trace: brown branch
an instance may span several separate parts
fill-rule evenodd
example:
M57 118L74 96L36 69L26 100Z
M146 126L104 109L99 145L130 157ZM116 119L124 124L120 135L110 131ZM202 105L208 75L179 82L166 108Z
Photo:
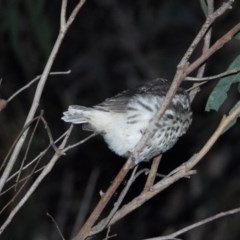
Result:
M123 180L126 176L129 171L133 166L133 162L131 158L129 158L113 181L111 185L108 189L103 195L95 208L81 229L77 235L74 239L77 240L82 240L86 238L89 234L92 227L95 223L99 217L102 211L105 207L119 186Z
M216 75L205 77L186 77L185 80L188 81L204 81L215 80L215 79L227 76L240 72L240 67L236 67L238 68L234 68L221 73Z
M39 75L37 76L32 80L17 91L6 100L8 104L11 101L18 95L23 91L28 88L34 83L40 79L42 75ZM68 71L58 72L50 72L49 75L59 75L70 74L71 72L69 69Z
M208 218L206 218L200 221L190 225L175 232L171 234L164 236L152 238L144 239L147 240L169 240L174 239L178 236L189 231L193 229L201 226L205 224L227 216L239 213L240 211L240 207L238 208L233 209L223 212L222 212Z
M14 184L6 189L0 193L0 196L4 195L6 193L12 189L15 188L16 184L15 182ZM26 180L24 179L30 178L28 177L32 174L28 174L28 175L22 178L17 182L20 183L24 181ZM41 167L36 170L35 170L34 174L36 174L41 171L46 167L44 166Z
M187 75L193 71L206 61L211 56L217 51L221 48L232 39L233 36L240 31L240 23L239 23L236 25L223 36L219 39L203 54L195 61L190 65L184 69L184 74Z
M17 213L29 198L37 188L42 181L50 172L61 155L60 155L57 153L55 153L49 162L30 187L26 193L17 204L10 213L7 218L3 223L1 227L0 228L0 235L4 231L9 224ZM70 126L69 130L59 147L59 149L63 149L65 146L72 130L72 126Z
M166 109L170 103L172 99L178 88L183 80L187 75L198 67L189 69L192 71L185 72L190 57L200 41L204 36L208 29L214 21L228 9L230 9L232 4L233 4L234 0L230 0L227 2L222 4L222 6L209 16L203 26L199 33L196 37L184 56L178 65L178 68L174 78L171 86L160 109L150 122L148 130L146 131L137 145L131 157L127 161L123 168L120 171L115 179L112 184L99 202L94 210L74 240L80 240L84 239L88 236L91 229L112 196L132 166L133 162L137 157L148 140L151 136L151 129L155 124L163 115ZM111 226L119 216L118 213L122 210L119 210L110 222ZM139 203L137 198L134 208L135 209L141 205L141 199ZM146 195L144 192L142 195L146 196L145 200L144 202L151 198L150 195ZM120 216L120 219L128 213L127 212ZM189 173L184 176L191 174L192 172ZM149 191L148 193L154 193Z
M144 187L143 192L146 192L150 190L154 183L156 176L158 168L162 155L158 155L160 156L155 157L153 160L150 171L149 171L147 180Z
M88 213L93 196L94 191L96 188L97 180L98 182L100 172L99 169L95 168L96 169L93 169L89 177L88 181L86 185L86 189L85 189L78 213L74 225L71 235L71 240L74 237L79 229L79 227L83 224L86 217Z
M51 143L42 151L32 160L26 165L24 166L22 170L26 170L28 168L40 158L41 158L45 155L52 145ZM58 138L54 141L54 144L58 143L60 140L64 138L68 131L67 131L64 133ZM19 170L18 170L10 176L7 180L7 182L8 182L16 176L19 172ZM1 192L0 195L1 197Z
M49 217L54 224L57 230L57 231L59 234L62 240L66 240L65 239L56 221L53 217L53 216L48 213L46 215Z
M1 171L4 167L7 162L10 155L14 149L14 148L24 132L29 128L32 123L38 120L39 116L38 116L33 119L23 128L14 141L9 150L1 165L0 170Z
M212 32L212 28L210 27L204 38L203 48L202 50L202 54L206 52L209 49L211 41ZM192 90L189 95L190 97L190 98L191 103L194 99L196 95L200 90L200 85L196 83L192 85L194 86L193 87ZM214 11L214 0L207 0L208 11L208 15L211 15ZM199 68L197 74L197 78L199 78L203 77L205 71L206 65L206 63Z
M99 134L97 133L92 133L92 134L76 143L72 144L73 145L68 145L67 147L62 150L62 151L66 152L73 148L75 148L75 147L80 145L84 143L95 136Z
M49 57L44 69L41 77L37 86L31 107L28 113L28 115L25 121L24 126L26 126L33 119L38 107L42 94L44 88L49 74L55 59L62 43L67 31L71 25L77 14L81 8L85 1L86 0L80 0L79 2L73 10L66 24L63 26L60 25L60 30L56 40ZM17 143L14 149L6 167L4 170L2 175L0 179L0 192L1 192L10 174L20 152L26 139L28 133L28 129L27 128ZM61 11L64 11L62 6ZM61 17L63 15L61 12Z
M157 112L150 122L149 125L148 131L146 131L135 148L134 152L130 158L135 159L139 154L146 143L151 136L151 129L158 121L163 115L175 94L181 83L186 77L190 73L200 66L203 62L202 61L200 65L200 61L204 57L205 61L209 57L220 48L219 43L215 45L214 51L210 48L192 64L188 67L185 67L188 65L188 61L196 47L204 36L208 29L214 21L228 9L230 9L232 4L233 4L234 0L230 0L227 2L222 4L217 10L207 17L207 19L203 25L200 31L195 38L182 59L181 60L177 67L177 71L174 77L173 81L163 102L161 105L161 109ZM230 31L233 32L237 30L234 27L234 31ZM199 64L195 64L197 61ZM230 36L230 32L229 34L228 36ZM218 45L218 49L217 48Z
M38 126L42 115L43 113L42 111L38 118L35 124L33 131L30 136L30 139L28 141L25 153L23 159L21 163L21 166L20 166L16 180L16 184L15 189L17 188L18 184L18 182L20 178L24 164L27 158L30 148L32 142Z
M105 218L99 223L91 230L90 235L94 235L100 232L104 229L105 229L116 212L119 208L127 193L133 183L136 179L142 172L141 170L139 175L138 173L136 177L136 173L138 166L136 166L132 172L130 177L126 185L119 196L117 201L114 204L114 206L107 217Z
M167 176L160 181L155 184L148 192L144 192L132 200L132 201L125 205L118 211L108 225L111 225L118 221L131 212L136 209L155 196L180 179L185 178L183 177L189 176L195 173L195 171L191 170L207 153L217 140L224 132L226 128L233 120L237 118L240 113L240 105L237 109L227 116L224 116L219 125L215 131L206 143L199 152L192 157L186 162L174 170Z

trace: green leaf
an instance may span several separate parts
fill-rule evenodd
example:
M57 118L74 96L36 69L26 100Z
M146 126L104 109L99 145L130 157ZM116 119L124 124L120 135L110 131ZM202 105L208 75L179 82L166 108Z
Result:
M208 7L206 1L207 0L200 0L200 4L203 11L205 15L206 17L208 13Z
M240 114L230 123L229 124L224 131L225 132L229 130L232 126L236 124L238 117L240 117ZM240 106L240 100L239 100L230 111L229 113L231 114L234 110Z
M235 83L240 82L240 73L236 73L236 74L231 75L221 78L209 96L205 107L205 111L215 110L216 111L220 108L227 98L228 94L228 92L232 84ZM240 65L240 55L238 55L233 61L229 67L228 70L239 67Z
M240 40L240 32L238 32L234 37L235 39Z

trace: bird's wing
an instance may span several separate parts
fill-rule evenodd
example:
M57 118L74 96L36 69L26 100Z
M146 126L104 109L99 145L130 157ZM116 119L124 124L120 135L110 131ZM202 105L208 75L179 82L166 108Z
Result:
M104 111L110 111L119 113L123 113L127 111L127 106L131 98L137 95L141 95L143 97L151 95L156 96L161 96L165 97L166 94L170 86L170 83L165 79L158 78L151 81L145 83L132 90L128 90L124 91L113 97L107 99L101 103L93 107L96 109Z
M109 111L120 113L122 113L126 112L127 106L128 103L130 98L132 95L131 91L127 90L120 93L113 97L107 99L101 103L97 105L94 106L94 109L98 109L98 110L110 112Z

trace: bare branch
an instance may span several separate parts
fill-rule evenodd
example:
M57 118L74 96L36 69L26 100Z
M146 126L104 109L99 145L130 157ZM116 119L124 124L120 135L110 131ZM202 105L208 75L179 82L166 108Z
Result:
M190 225L175 232L171 234L164 236L152 238L144 239L147 240L167 240L176 239L176 237L193 229L201 226L205 224L227 216L239 213L240 212L240 208L236 208L228 211L222 212L208 218L206 218L200 221Z
M135 148L134 152L127 161L126 163L115 179L112 184L99 202L94 210L75 239L77 240L84 239L88 236L91 229L101 213L121 182L129 171L133 164L133 161L139 154L149 138L151 137L151 129L160 118L161 118L172 99L178 88L185 77L191 72L196 69L200 65L196 65L194 69L193 66L191 69L186 67L188 64L188 60L192 54L194 50L209 28L214 20L230 8L234 1L235 0L229 0L228 2L221 4L223 5L208 17L205 23L183 58L180 62L172 84L158 113L154 116L149 125L148 131L146 131L141 139ZM140 195L140 198L142 197L142 200L137 197L135 200L134 205L130 211L138 207L146 201L150 199L154 194L150 196L154 192L149 191ZM128 211L123 212L123 211L119 210L110 222L110 225L130 212ZM184 176L188 176L188 175L193 173L192 171L188 171ZM178 179L183 178L183 175L179 178ZM121 211L122 215L118 214ZM121 208L126 210L125 207ZM185 72L187 68L188 72ZM211 55L209 53L209 58ZM174 180L177 181L177 179Z
M6 163L8 159L8 158L12 152L17 143L24 132L25 131L26 131L34 121L38 120L39 116L36 117L25 126L18 135L16 139L14 141L7 154L3 161L1 166L0 169L1 170L2 170Z
M95 234L100 232L104 229L105 229L108 224L116 212L119 208L122 202L126 195L132 184L135 180L136 179L135 175L138 167L137 165L132 172L131 176L128 181L126 185L122 191L118 199L114 204L114 206L107 217L102 220L98 225L93 228L90 234L91 235L95 235Z
M99 217L102 211L105 207L123 180L126 176L129 171L133 166L133 162L131 158L127 160L127 161L119 172L106 192L105 192L95 208L77 235L74 239L77 240L81 240L86 238L89 234L92 227Z
M186 77L185 80L188 81L205 81L214 80L218 78L224 77L230 75L240 72L240 67L232 69L231 69L219 74L211 76L205 77Z
M225 12L226 10L230 8L234 1L235 0L230 0L227 2L222 4L222 6L213 13L214 14L209 15L206 21L200 31L195 38L184 56L178 65L178 69L174 77L173 81L165 98L161 105L161 109L157 112L150 122L149 125L148 131L146 131L139 142L135 148L134 152L130 158L132 159L137 157L148 140L151 136L151 129L158 121L162 117L164 113L171 101L181 83L187 75L193 71L203 63L202 59L206 59L208 58L222 46L222 41L217 41L217 44L214 44L213 48L208 49L202 56L197 59L194 63L187 67L188 61L193 52L197 45L205 34L209 27L215 19ZM230 41L229 37L234 35L237 31L240 26L236 26L226 34L228 37L228 41ZM225 39L225 43L227 42Z
M74 237L79 229L79 227L83 224L89 210L90 204L91 203L94 191L96 188L96 184L98 180L100 172L99 169L95 168L96 169L93 169L89 177L88 181L86 185L86 188L84 192L83 198L80 205L80 208L77 215L76 221L74 225L73 230L71 235L71 239Z
M184 68L184 73L187 75L197 68L198 67L203 63L211 56L217 51L221 48L232 39L233 36L240 31L240 23L239 23L236 25L223 36L214 43L206 52L190 65L185 69Z
M62 0L61 11L60 22L61 30L63 30L62 27L66 25L66 14L67 4L67 0Z
M80 1L74 9L66 25L68 25L63 29L60 25L60 31L57 38L49 57L38 84L36 90L32 104L25 122L24 125L25 126L33 119L38 107L42 94L44 87L51 69L54 61L67 31L70 26L75 18L77 14L83 5L85 1L85 0L84 1ZM18 156L21 150L26 138L28 133L28 129L27 128L17 143L14 149L6 167L0 179L0 192L1 192L7 179L10 174Z
M52 158L41 173L39 175L34 182L30 187L27 192L17 204L13 209L9 215L0 228L0 235L3 232L12 220L16 214L21 208L33 193L39 185L41 182L52 169L58 159L59 159L60 155L57 153L55 153ZM70 126L69 130L59 147L59 149L63 149L65 146L72 130L72 126Z
M21 166L20 166L18 175L16 179L16 184L15 188L17 188L17 185L18 181L20 178L24 164L27 158L31 144L33 140L33 138L35 134L37 128L39 124L41 117L41 116L43 113L42 111L41 114L38 118L35 125L32 133L28 142L27 146L22 162L21 161Z
M210 27L206 34L204 38L203 49L202 48L202 53L204 53L209 49L211 41L212 32L212 28ZM193 86L192 90L189 95L190 97L190 101L192 102L196 95L200 90L200 85L198 84L193 84ZM207 0L208 11L208 15L211 15L214 11L214 0ZM206 63L199 68L197 74L197 78L199 78L203 77L205 71L206 65Z
M209 28L216 19L229 9L231 9L234 2L234 0L230 0L228 1L223 3L216 11L209 15L208 15L206 20L201 29L195 38L186 52L184 56L178 66L179 70L180 69L184 68L189 60L189 59L199 43L208 30Z
M57 230L62 240L66 240L65 239L57 223L53 217L48 213L46 215L50 218L56 227Z
M174 170L167 176L160 181L155 184L148 192L143 192L135 198L130 202L122 207L119 211L117 211L113 218L110 222L109 225L113 224L134 210L142 205L150 199L158 194L177 181L185 177L196 173L194 170L191 170L206 154L216 141L223 133L228 125L235 119L237 118L240 113L240 105L237 109L227 116L224 116L218 127L200 151L192 157L186 162Z
M97 134L98 136L98 134L94 132L95 133L93 133L87 137L82 140L81 140L78 142L74 144L68 146L64 149L62 150L65 152L66 152L73 148L77 147L77 146L82 144L89 140L90 139L96 136Z
M149 171L147 180L144 187L143 192L146 192L150 190L154 183L156 176L158 168L162 155L158 155L160 156L155 157L153 160L150 171Z
M87 0L80 0L79 2L73 10L68 19L66 23L66 29L68 29L74 20L79 11L83 5L86 1Z
M33 100L32 104L25 122L24 125L25 126L33 119L38 107L42 94L44 87L51 69L54 61L57 55L59 49L66 34L68 29L72 23L75 17L81 8L83 4L86 1L80 1L77 5L73 11L72 17L71 18L69 22L68 20L67 27L63 29L60 26L60 31L57 38L49 57L38 84L37 87ZM10 159L0 179L0 192L1 192L8 177L11 172L13 167L20 152L24 143L28 133L28 129L26 129L22 136L17 143L14 149Z
M14 94L7 99L7 103L9 103L11 101L18 95L23 91L28 88L34 83L40 79L42 75L39 75L36 77L27 84L14 93ZM55 72L50 72L49 75L61 75L70 74L71 72L71 70L67 70L69 71Z
M22 170L24 170L31 166L31 165L37 161L38 161L38 159L43 157L45 155L52 145L51 143L41 152L31 161L26 165L24 166ZM62 134L59 138L54 141L54 144L58 143L63 137L65 137L68 131L66 131L66 132ZM11 180L13 178L19 173L19 170L18 170L7 179L7 182Z

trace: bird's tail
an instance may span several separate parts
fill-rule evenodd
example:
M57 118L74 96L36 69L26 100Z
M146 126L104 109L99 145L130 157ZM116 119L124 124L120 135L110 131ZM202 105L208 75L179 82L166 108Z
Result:
M72 105L70 106L69 106L68 110L64 112L63 113L64 116L61 118L66 122L70 122L74 124L80 124L88 122L88 114L91 110L91 108L83 107L84 106Z

